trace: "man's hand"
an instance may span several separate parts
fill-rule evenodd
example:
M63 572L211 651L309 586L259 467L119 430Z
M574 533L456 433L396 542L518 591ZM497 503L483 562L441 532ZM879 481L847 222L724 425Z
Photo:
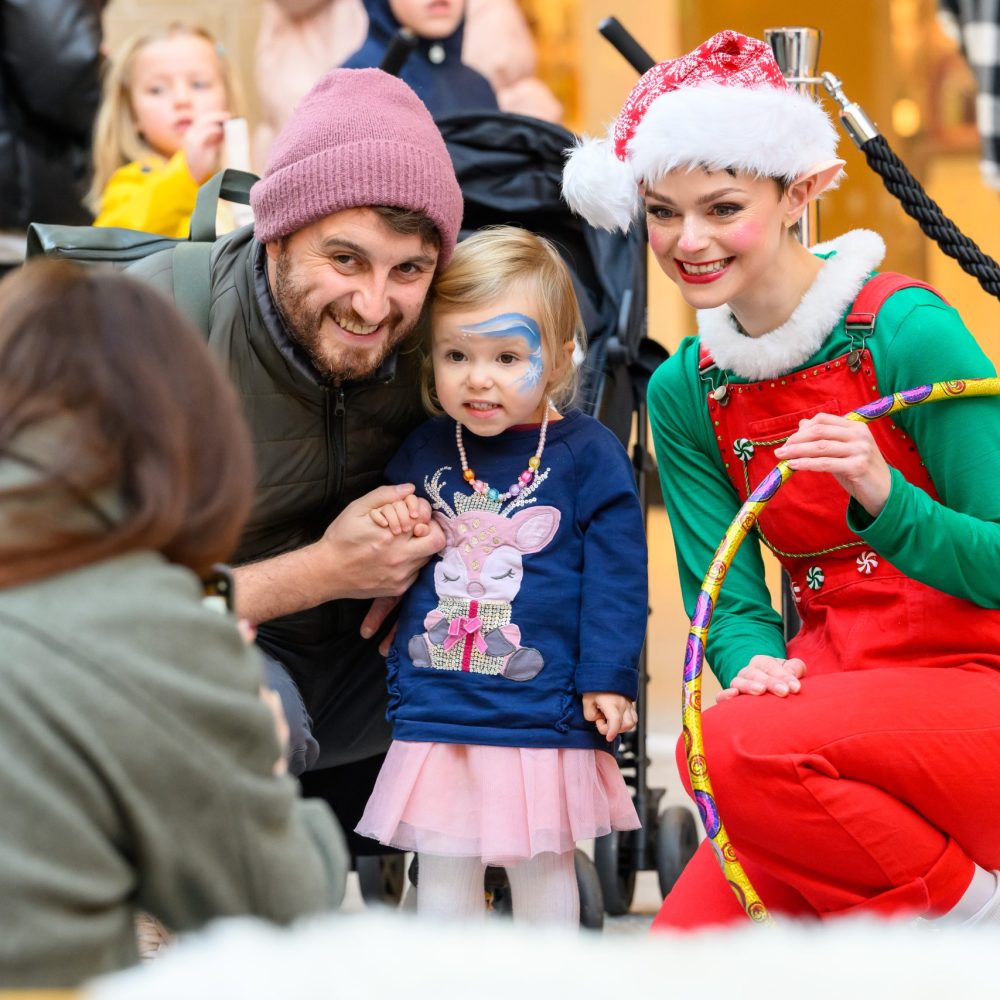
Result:
M427 533L417 538L415 531L396 535L372 521L371 511L408 499L413 492L412 484L380 487L347 506L315 543L275 557L239 567L235 572L237 613L257 623L316 606L327 601L344 598L399 597L410 586L425 563L445 546L445 535L433 518L426 500L415 499L416 513L412 521L425 525Z
M329 526L317 546L319 557L336 564L339 576L348 581L351 590L346 595L354 598L375 597L398 597L412 584L423 565L444 546L445 536L439 525L431 519L431 507L426 500L412 496L412 484L381 487L351 503ZM373 521L371 513L390 509L398 520L401 514L410 530L393 531L392 527L383 527ZM415 529L418 525L427 529L419 537Z
M796 658L786 659L760 654L752 657L747 665L733 679L730 686L722 691L717 697L717 703L741 695L762 695L768 693L781 697L798 693L801 688L800 680L806 673L806 665L803 660Z
M634 729L637 724L637 712L634 702L622 695L611 692L589 692L582 695L584 718L595 723L598 730L611 743L620 734Z

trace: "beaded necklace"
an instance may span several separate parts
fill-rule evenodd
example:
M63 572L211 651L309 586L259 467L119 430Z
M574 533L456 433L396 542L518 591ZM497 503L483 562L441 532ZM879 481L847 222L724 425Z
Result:
M475 492L485 496L492 501L503 501L516 496L531 482L538 470L545 444L549 414L549 405L547 401L540 428L539 440L534 454L528 459L528 466L520 475L516 481L509 486L507 492L502 494L483 480L476 479L474 470L469 467L462 434L462 424L456 420L456 443L460 458L464 478Z

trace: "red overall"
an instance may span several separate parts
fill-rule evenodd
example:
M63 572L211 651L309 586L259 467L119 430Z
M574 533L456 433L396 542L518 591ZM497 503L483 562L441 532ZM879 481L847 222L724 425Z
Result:
M957 902L970 881L974 861L991 870L1000 866L1000 614L910 580L851 533L846 524L847 495L829 475L802 472L793 476L770 503L760 520L760 532L790 575L803 627L787 648L808 665L801 692L784 698L741 696L706 710L702 720L712 783L723 821L752 882L771 911L805 915L945 912ZM710 415L727 472L742 499L778 461L772 452L796 430L800 420L820 412L843 414L880 396L870 353L862 351L856 372L846 357L759 383L731 386L723 403L709 396ZM691 928L746 919L705 840L662 907L654 928ZM887 462L933 497L937 496L912 441L887 417L870 427ZM677 757L687 785L682 746Z

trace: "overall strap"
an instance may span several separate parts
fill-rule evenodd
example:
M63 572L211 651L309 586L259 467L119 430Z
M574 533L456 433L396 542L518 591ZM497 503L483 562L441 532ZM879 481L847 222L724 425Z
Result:
M927 290L948 304L943 294L927 283L896 272L880 272L867 281L854 301L845 319L845 327L850 328L866 328L869 332L873 330L878 313L885 301L894 293L905 288L916 287Z

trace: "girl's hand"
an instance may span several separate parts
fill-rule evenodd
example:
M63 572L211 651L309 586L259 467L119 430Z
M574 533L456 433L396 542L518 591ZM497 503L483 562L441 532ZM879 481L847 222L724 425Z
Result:
M634 702L620 694L609 692L589 692L583 694L582 698L584 718L595 723L598 731L605 736L608 742L612 742L620 734L634 729L637 724L637 712Z
M423 537L428 533L432 510L427 501L411 494L404 498L371 510L370 516L374 523L389 530L394 535L411 532L415 538Z
M799 692L801 687L800 680L806 673L806 666L803 660L796 658L784 659L762 654L753 656L746 667L739 671L729 687L721 692L717 697L717 702L728 700L742 694L749 695L762 695L768 693L782 697Z
M220 169L224 135L223 123L231 117L229 111L214 111L197 117L184 134L182 145L188 170L195 182L200 185Z
M779 459L786 460L792 469L831 473L840 485L874 518L882 511L890 491L891 477L889 468L866 424L837 416L822 413L800 422L798 430L774 453Z

